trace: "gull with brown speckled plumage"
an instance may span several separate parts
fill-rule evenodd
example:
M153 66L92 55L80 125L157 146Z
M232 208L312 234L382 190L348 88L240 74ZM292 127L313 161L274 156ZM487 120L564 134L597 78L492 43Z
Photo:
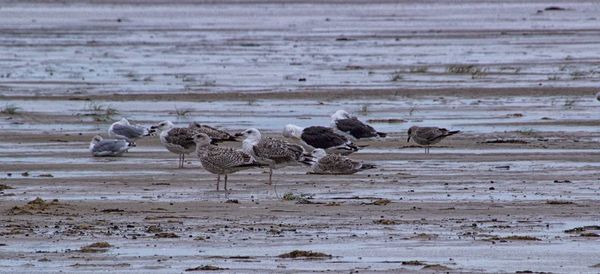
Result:
M425 147L425 153L429 155L429 150L431 145L438 143L445 138L460 132L461 131L450 131L444 128L432 127L424 127L412 126L408 131L408 137L407 142L410 142L411 139L416 143Z
M224 188L227 192L227 186L228 174L247 169L264 166L259 163L250 155L242 151L229 147L222 147L211 144L212 141L210 137L204 133L196 133L189 139L195 142L195 151L204 169L214 174L218 174L217 181L217 190L219 190L220 176L224 174Z
M311 170L309 174L337 175L349 174L353 174L363 170L372 169L376 167L375 165L360 162L339 154L328 154L322 149L315 149L312 153L316 160L313 164Z
M157 130L161 132L159 136L161 144L171 152L179 155L179 163L178 168L184 168L185 155L195 151L196 145L192 139L191 139L194 133L193 129L175 127L173 123L169 121L164 121L150 128L152 130Z

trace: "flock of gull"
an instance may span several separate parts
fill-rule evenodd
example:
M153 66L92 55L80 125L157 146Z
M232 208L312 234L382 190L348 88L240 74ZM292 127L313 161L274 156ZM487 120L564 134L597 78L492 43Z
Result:
M302 165L310 167L310 174L353 174L360 171L373 168L376 166L351 159L347 156L363 148L353 142L360 139L385 138L387 134L376 130L343 110L338 110L331 117L331 127L313 126L304 128L290 124L286 125L283 130L283 139L262 136L258 129L251 128L235 134L193 121L186 127L177 127L170 121L161 122L148 128L130 124L125 117L112 124L108 130L108 134L112 139L104 139L99 135L93 136L89 149L93 156L119 156L135 146L135 141L143 137L158 135L161 143L168 151L179 155L178 167L183 169L186 154L195 153L204 169L217 175L217 190L219 190L221 176L224 176L224 189L227 190L227 176L238 171L259 167L269 169L268 185L272 185L273 170L292 165ZM412 126L408 131L408 139L424 147L427 154L431 145L436 144L446 137L460 132L436 127L422 127ZM240 137L244 137L241 149L217 145L223 142L238 142Z

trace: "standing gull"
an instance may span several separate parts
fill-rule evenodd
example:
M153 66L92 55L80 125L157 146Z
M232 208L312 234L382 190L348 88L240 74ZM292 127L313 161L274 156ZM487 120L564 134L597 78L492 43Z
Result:
M227 132L226 131L214 128L207 125L204 125L194 121L189 124L189 128L193 130L194 130L195 133L204 133L210 137L213 142L213 143L217 143L227 141L237 141L235 136L234 136Z
M164 121L156 125L151 127L150 130L157 130L161 132L159 136L161 144L162 144L171 152L179 155L179 163L178 167L182 169L184 165L185 155L192 152L197 148L192 138L194 131L188 128L181 128L175 127L173 123L169 121Z
M313 163L311 172L308 174L325 174L329 175L352 174L363 170L372 169L376 167L375 165L363 163L356 161L344 156L337 154L326 154L325 150L321 149L315 149L313 152L314 157L316 157L317 161Z
M108 136L119 139L124 139L128 141L133 142L138 139L145 136L149 135L148 129L140 126L135 125L131 125L126 118L122 118L121 120L114 123L109 127L108 132Z
M352 116L344 110L337 110L331 117L331 126L338 131L343 133L347 136L356 139L378 137L386 137L386 133L376 131L373 127L362 122L356 117Z
M420 145L425 146L425 153L429 155L429 150L431 145L438 143L444 138L455 134L461 131L450 131L444 128L432 127L425 127L411 126L408 131L408 137L407 142L410 142L411 138L416 143Z
M261 134L256 128L250 128L239 134L245 136L246 138L243 142L243 151L254 157L258 162L269 166L269 179L268 184L272 186L272 179L273 169L277 169L282 167L301 164L311 165L313 161L312 155L306 153L302 146L295 144L291 144L285 141L268 137L262 138Z
M135 145L131 142L121 139L104 139L99 135L95 135L92 139L90 143L89 149L93 156L97 157L112 156L119 156Z
M320 148L325 150L329 153L339 153L345 155L358 151L359 149L355 144L344 136L335 132L331 128L319 126L313 126L305 128L290 124L289 124L284 127L283 134L284 137L293 138L300 140L302 144L312 149Z
M256 167L261 167L262 165L255 160L248 154L242 151L229 147L222 147L211 144L211 138L204 133L199 133L193 135L190 139L194 141L196 145L195 150L204 169L214 174L218 174L217 181L217 190L219 190L220 176L224 174L224 188L227 192L227 184L228 174L234 173L239 171Z

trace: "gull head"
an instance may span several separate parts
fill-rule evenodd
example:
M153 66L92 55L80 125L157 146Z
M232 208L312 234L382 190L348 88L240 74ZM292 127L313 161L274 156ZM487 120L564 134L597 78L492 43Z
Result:
M167 120L162 122L161 122L156 125L150 127L151 131L152 130L164 131L170 129L174 127L174 124L171 122Z
M203 133L198 133L196 134L195 134L190 138L187 140L193 141L198 145L202 146L211 144L211 139L207 134Z
M130 125L129 121L124 117L121 119L120 118L119 124L124 125Z
M92 151L94 149L95 145L102 141L104 139L99 135L95 135L92 139L89 146L89 150Z
M235 135L236 137L243 136L251 140L260 140L261 138L261 134L259 130L255 128L250 128L240 133L236 133Z
M303 128L300 127L292 124L289 124L284 127L284 129L282 135L287 138L295 138L300 139L302 134Z
M319 160L327 155L326 151L323 149L317 148L319 149L314 149L312 152L312 156L316 158L316 161L314 162L318 162Z
M331 117L333 121L335 121L345 119L350 119L351 117L351 116L347 111L343 110L337 110Z
M413 126L409 128L407 134L408 135L407 142L409 142L411 137L411 134L416 131L418 127L417 126Z
M92 138L91 143L93 145L94 145L102 141L103 139L104 138L99 135L96 135Z

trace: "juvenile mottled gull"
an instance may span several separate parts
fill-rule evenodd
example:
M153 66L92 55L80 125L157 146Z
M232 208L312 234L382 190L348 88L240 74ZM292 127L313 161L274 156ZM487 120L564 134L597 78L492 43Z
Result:
M246 138L243 142L243 148L244 152L249 154L254 157L254 159L262 164L268 165L269 169L269 179L268 184L272 185L272 177L273 169L277 169L282 167L301 164L311 165L313 161L312 155L306 153L302 146L295 144L291 144L285 141L268 137L263 138L258 130L254 128L250 128L239 134L245 136Z
M432 127L424 127L412 126L408 131L408 137L407 142L410 142L411 138L416 143L420 145L425 146L425 153L429 155L429 150L431 145L438 143L444 138L455 134L461 131L450 131L444 128Z
M356 139L378 137L386 137L386 133L376 131L373 127L362 122L356 117L352 116L344 110L337 110L331 117L331 127L344 134L349 137Z
M354 143L341 134L334 132L331 128L319 126L313 126L305 128L290 124L289 124L284 127L283 134L284 137L293 138L300 140L302 144L312 149L319 148L326 150L329 153L339 153L345 155L358 151L359 149Z
M217 143L227 141L237 141L235 136L234 136L227 132L226 131L214 128L207 125L204 125L194 121L189 124L189 128L193 130L194 130L195 133L204 133L208 135L214 143Z
M145 128L140 126L135 125L131 125L126 118L122 118L121 120L114 123L109 127L108 132L109 136L115 138L120 139L124 139L128 141L133 142L138 139L145 136L149 135L149 131Z
M217 190L219 190L220 176L224 174L224 189L227 190L227 175L239 171L256 167L261 167L262 165L256 161L248 154L242 151L229 147L222 147L211 144L211 138L207 135L203 133L193 134L192 138L196 145L195 151L204 169L214 174L218 174L217 181Z
M181 128L175 127L173 123L169 121L164 121L150 128L152 130L157 130L161 132L159 136L161 144L162 144L171 152L179 155L179 163L178 167L182 169L184 165L185 155L195 151L196 146L192 138L194 133L192 129L186 128Z
M313 152L313 156L318 160L312 165L312 169L310 174L326 174L330 175L349 174L353 174L360 171L368 169L372 169L376 167L375 165L363 163L356 161L344 156L337 154L326 154L325 150L321 149L315 149Z
M135 145L131 142L121 139L103 139L101 136L97 135L92 138L90 144L89 149L93 156L97 157L112 156L119 156Z

